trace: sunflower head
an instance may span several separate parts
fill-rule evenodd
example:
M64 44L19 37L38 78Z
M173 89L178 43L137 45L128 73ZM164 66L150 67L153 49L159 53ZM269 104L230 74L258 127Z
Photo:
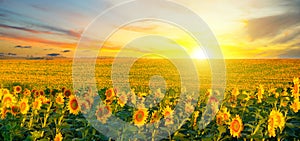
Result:
M148 116L148 110L145 108L141 108L135 111L133 116L134 124L139 127L145 124Z
M69 98L72 94L71 90L65 90L64 92L64 96L67 98Z
M34 98L36 99L32 102L32 109L35 110L40 110L42 105L42 101L38 98Z
M240 93L238 89L236 88L234 88L231 93L233 95L231 96L237 97Z
M40 96L44 96L45 94L43 90L40 90L39 93Z
M59 93L56 97L56 99L55 100L58 105L63 105L64 103L64 97L62 93Z
M101 104L101 106L100 104L97 108L97 110L95 114L97 118L97 120L98 120L103 123L106 123L107 119L111 116L112 112L111 107L108 105Z
M7 114L9 111L7 107L6 106L2 106L0 110L1 115L1 119L5 119Z
M16 116L19 112L19 106L15 105L11 106L11 111L12 115Z
M275 120L273 116L269 116L268 123L268 133L269 137L275 137L276 136L275 127Z
M122 93L118 98L118 104L122 107L124 107L128 100L128 98L126 94L124 93Z
M273 109L270 114L271 115L269 116L274 118L274 126L275 128L279 127L281 131L284 127L285 125L285 118L281 112Z
M163 115L165 119L166 118L169 116L172 116L173 112L173 110L168 106L166 107L165 108L162 112Z
M26 88L23 93L24 96L27 97L31 95L31 91L30 90Z
M21 93L22 89L22 87L20 86L14 86L14 93Z
M15 97L11 94L7 94L5 95L4 96L2 100L3 106L6 106L7 108L13 106L11 105L15 103Z
M57 133L55 136L54 141L62 141L63 138L61 133Z
M85 100L80 100L77 102L79 102L81 110L82 113L87 114L87 111L90 110L90 104Z
M78 101L75 96L72 95L69 97L68 108L70 112L71 113L75 115L77 115L79 113L80 109L80 107Z
M291 103L290 107L293 111L293 112L297 113L298 112L300 108L300 104L299 100L294 100L292 104Z
M230 124L230 134L234 137L235 137L239 138L241 134L241 132L243 129L243 124L241 119L239 115L236 115L236 117L232 119L232 120Z
M111 88L107 90L105 94L106 95L106 99L113 99L115 96L116 95L114 90L115 89Z
M25 98L21 99L21 101L19 103L20 109L20 113L23 114L27 114L27 113L29 110L28 99L26 98Z
M159 112L157 111L153 111L151 117L150 123L153 123L157 122L160 118Z

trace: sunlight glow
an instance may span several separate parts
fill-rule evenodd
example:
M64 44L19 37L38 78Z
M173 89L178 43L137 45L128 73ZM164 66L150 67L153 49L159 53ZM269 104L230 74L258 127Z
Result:
M191 52L191 57L195 59L207 59L207 57L203 51L203 50L198 47Z

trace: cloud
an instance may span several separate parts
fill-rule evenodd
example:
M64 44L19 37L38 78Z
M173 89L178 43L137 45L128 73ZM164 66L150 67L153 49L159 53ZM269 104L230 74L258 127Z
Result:
M63 42L51 40L41 38L33 37L25 37L17 35L9 34L5 33L1 33L2 37L0 35L0 39L2 40L15 41L22 41L34 43L38 43L50 45L55 46L68 48L72 48L76 47L76 43L70 42Z
M62 52L64 53L71 52L71 50L63 50Z
M14 47L17 48L28 48L26 49L31 48L33 47L31 46L24 46L18 45Z
M293 28L293 30L285 31L283 31L282 35L273 41L272 43L279 44L277 43L282 44L287 43L294 40L298 38L300 34L300 28Z
M300 58L300 47L292 49L290 49L285 51L278 56L281 58Z
M49 53L51 54L47 54L47 56L56 57L61 55L58 53Z
M298 25L300 25L300 12L294 13L295 12L291 13L286 13L278 15L264 17L260 18L250 19L248 22L247 30L250 37L254 40L262 38L271 37L272 37L280 33L284 30L288 28L294 27Z

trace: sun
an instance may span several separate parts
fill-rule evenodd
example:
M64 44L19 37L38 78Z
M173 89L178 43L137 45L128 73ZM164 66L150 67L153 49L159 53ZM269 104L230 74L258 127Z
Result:
M204 52L201 48L198 47L194 49L193 50L191 53L191 57L194 59L206 59L207 57Z

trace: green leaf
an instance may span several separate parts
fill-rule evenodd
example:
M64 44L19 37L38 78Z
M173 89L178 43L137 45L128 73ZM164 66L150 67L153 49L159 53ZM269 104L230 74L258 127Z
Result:
M276 101L278 100L274 97L268 97L266 100L267 103L271 104L275 102Z

